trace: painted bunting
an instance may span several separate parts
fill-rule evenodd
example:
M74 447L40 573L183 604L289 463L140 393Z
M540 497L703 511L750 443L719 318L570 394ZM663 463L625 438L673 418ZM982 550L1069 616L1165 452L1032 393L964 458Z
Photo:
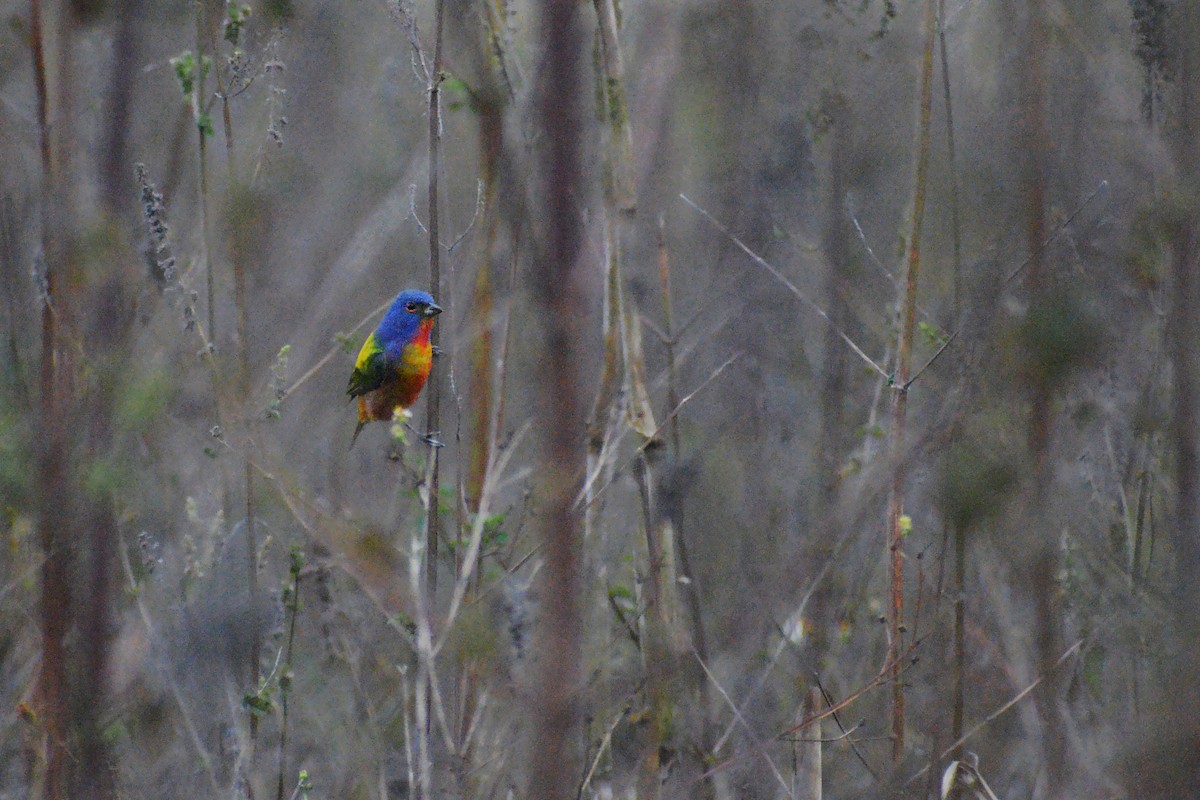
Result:
M432 350L430 336L435 316L443 311L428 292L406 289L398 295L373 333L367 337L358 355L347 389L350 399L358 399L358 423L352 438L351 448L367 421L391 421L398 411L406 409L415 402L429 375L432 364Z

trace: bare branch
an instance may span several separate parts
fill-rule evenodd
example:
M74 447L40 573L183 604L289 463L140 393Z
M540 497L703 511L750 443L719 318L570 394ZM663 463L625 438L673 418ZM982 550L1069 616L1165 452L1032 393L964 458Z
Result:
M777 269L751 249L718 221L708 212L681 193L679 197L703 216L718 230L735 244L755 262L765 269L788 289L791 293L821 316L835 331L846 344L877 373L886 378L889 373L866 354L846 333L834 323L832 319L821 307L811 300L793 283Z
M693 650L694 655L705 674L721 696L731 708L737 721L743 726L751 737L757 739L754 729L748 723L737 706L717 680L708 667ZM766 762L775 778L783 787L786 795L790 796L790 787L769 756L762 747L760 741L759 746L763 758Z
M691 392L683 397L678 404L655 430L651 437L647 438L637 449L626 465L628 467L643 452L651 445L658 441L659 435L668 424L682 411L683 407L722 373L728 367L738 360L744 354L736 353L719 366L698 386ZM602 470L598 470L585 480L585 485L576 498L575 504L578 508L585 498L588 505L595 502L600 496L612 483L612 478L589 496L587 492L591 484L596 480Z
M578 792L579 797L584 797L588 787L604 754L607 750L616 727L625 719L628 713L628 709L622 709L614 718L601 741L594 758Z
M936 361L955 339L961 331L957 330L951 334L935 353L903 386L904 389L909 388L921 375L926 370Z
M517 448L517 444L530 429L532 423L528 421L514 435L512 442L501 452L494 442L490 449L491 457L486 471L477 511L474 516L469 543L455 586L449 609L446 615L439 638L432 649L435 657L444 646L461 607L478 561L483 534L490 508L490 502L495 494L500 478Z
M1060 224L1050 236L1046 238L1038 248L1028 255L1026 259L1005 278L1003 285L1006 287L1017 277L1056 240L1086 207L1090 204L1093 199L1110 185L1106 179L1101 181L1098 185L1064 221Z
M428 83L431 79L430 71L427 63L425 53L419 38L419 32L415 17L409 4L403 0L387 0L386 5L390 14L399 25L404 33L413 51L414 67L419 64L420 70L418 77Z
M324 356L320 359L289 387L284 392L281 401L289 396L329 362L337 353L345 350L344 346L339 344L330 348ZM392 302L394 298L390 298L378 306L365 316L351 329L347 335L352 335L374 318L384 311Z
M480 179L477 183L477 196L473 214L471 219L465 228L453 242L448 245L442 245L448 253L452 253L457 246L464 240L474 227L476 222L481 215L484 203L484 182Z
M1044 681L1048 673L1043 673L1023 689L970 729L941 753L941 758L946 758L959 747L1026 697ZM1072 655L1082 647L1084 640L1081 639L1066 650L1050 668L1055 669L1062 665ZM910 777L906 783L910 784L926 773L930 767L926 766Z

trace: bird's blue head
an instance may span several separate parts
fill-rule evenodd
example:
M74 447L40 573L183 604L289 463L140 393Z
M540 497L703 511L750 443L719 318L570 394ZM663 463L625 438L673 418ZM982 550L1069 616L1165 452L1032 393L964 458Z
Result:
M423 321L430 320L442 311L430 294L424 291L409 289L401 292L393 302L375 332L376 339L385 349L402 347L415 337Z

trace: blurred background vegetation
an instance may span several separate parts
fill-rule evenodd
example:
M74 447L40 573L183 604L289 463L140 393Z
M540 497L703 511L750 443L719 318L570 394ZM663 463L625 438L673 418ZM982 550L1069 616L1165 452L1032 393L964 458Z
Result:
M536 3L446 0L441 75L434 1L325 3L302 0L0 0L0 84L0 797L673 797L1186 797L1199 770L1200 477L1197 456L1197 199L1200 195L1200 10L1188 0L700 0L575 4L585 43L581 174L566 202L582 224L582 306L572 307L577 378L547 370L544 272L531 269L548 239L541 165L549 136L543 94L561 55L547 50ZM540 588L546 483L561 472L578 492L581 627L567 786L529 787L545 637L533 635L552 596ZM362 339L400 288L428 286L433 212L437 212L441 356L411 428L369 425L353 451L345 382ZM564 379L586 399L574 463L549 462L540 445ZM429 209L431 85L438 88L438 208ZM432 465L427 431L445 445Z

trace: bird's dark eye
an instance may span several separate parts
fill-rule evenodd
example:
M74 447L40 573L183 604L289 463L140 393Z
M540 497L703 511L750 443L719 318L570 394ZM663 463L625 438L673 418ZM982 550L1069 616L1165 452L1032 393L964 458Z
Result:
M408 312L415 312L417 309L417 305L414 301L410 301L406 303L405 307Z

